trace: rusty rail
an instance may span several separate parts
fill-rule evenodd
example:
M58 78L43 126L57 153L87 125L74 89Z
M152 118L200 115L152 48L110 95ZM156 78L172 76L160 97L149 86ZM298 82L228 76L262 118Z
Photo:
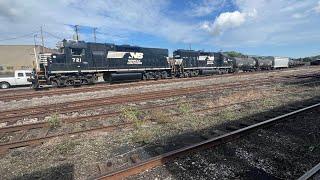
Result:
M110 172L94 179L123 179L130 176L137 174L160 165L162 165L171 160L184 155L188 154L188 153L206 149L212 147L232 141L240 138L247 134L256 130L262 128L266 127L284 120L284 119L315 108L319 107L320 103L318 103L313 105L291 112L271 119L249 126L223 135L206 140L196 144L179 149L154 157L136 164L130 167L128 167L117 170Z

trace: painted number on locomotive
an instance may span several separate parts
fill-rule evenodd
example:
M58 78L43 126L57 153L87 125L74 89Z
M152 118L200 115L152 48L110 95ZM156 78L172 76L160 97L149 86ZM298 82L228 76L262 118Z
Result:
M73 57L72 60L74 63L81 63L82 61L81 57Z

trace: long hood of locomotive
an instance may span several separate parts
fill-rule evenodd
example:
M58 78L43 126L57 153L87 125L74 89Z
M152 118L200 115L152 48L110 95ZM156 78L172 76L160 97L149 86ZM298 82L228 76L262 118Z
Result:
M150 69L170 69L170 66L168 62L168 50L164 49L142 48L138 51L131 51L121 50L121 51L114 49L109 50L101 48L99 49L94 49L89 47L85 52L85 55L80 56L76 56L69 54L56 55L56 58L53 58L48 67L49 72L54 73L75 72L79 71L83 72L104 71L113 71L111 70L120 71L123 69L147 70Z

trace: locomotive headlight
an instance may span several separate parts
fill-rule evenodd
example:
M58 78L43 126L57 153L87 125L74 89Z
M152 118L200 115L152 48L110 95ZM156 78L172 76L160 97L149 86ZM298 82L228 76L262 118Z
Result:
M55 54L53 57L54 58L56 58Z

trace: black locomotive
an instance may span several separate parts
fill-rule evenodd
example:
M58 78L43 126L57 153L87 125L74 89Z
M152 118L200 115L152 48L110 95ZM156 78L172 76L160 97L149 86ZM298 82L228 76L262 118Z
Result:
M82 41L69 41L63 40L59 49L59 53L52 54L48 61L47 65L42 64L36 72L31 80L35 88L44 85L50 84L57 87L86 84L91 84L97 81L98 75L102 75L105 81L137 80L144 79L152 79L167 78L170 74L171 69L168 60L168 49L148 48L133 46L96 43L86 43Z

